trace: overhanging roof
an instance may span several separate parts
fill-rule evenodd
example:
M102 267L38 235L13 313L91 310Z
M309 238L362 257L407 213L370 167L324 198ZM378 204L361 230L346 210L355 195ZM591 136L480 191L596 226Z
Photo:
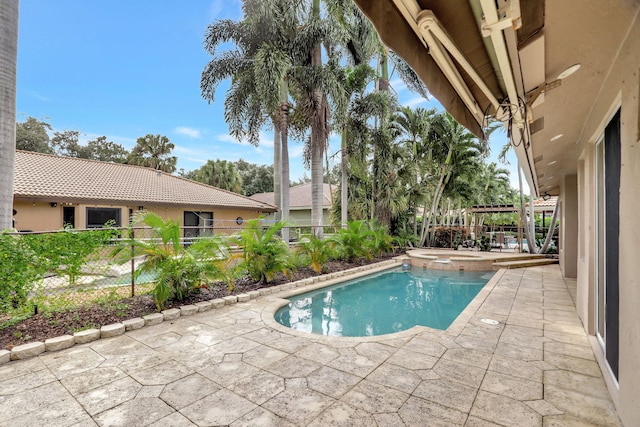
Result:
M481 108L489 106L487 98L455 57L448 60L455 69L453 73L444 72L434 59L440 44L427 41L418 19L426 11L433 13L444 30L496 99L520 106L519 121L524 128L515 129L513 136L515 151L527 181L536 194L559 194L563 177L577 174L578 159L595 141L594 129L607 113L593 108L598 104L619 105L619 88L630 83L619 79L615 72L623 57L627 68L637 63L638 29L640 25L640 3L636 0L588 0L572 1L548 0L354 0L375 26L384 43L406 60L448 112L477 136L481 131L481 124L461 95L466 89ZM568 78L560 77L563 71L576 64L581 64L580 70ZM455 87L456 73L468 88L461 91Z
M60 202L68 201L82 203L117 203L185 206L194 207L250 209L263 212L271 212L277 210L274 206L241 195L159 171L144 167L22 151L17 150L15 154L14 197L17 200L52 200Z
M354 0L373 23L383 42L406 61L423 81L431 93L455 119L477 136L482 137L487 116L512 118L509 126L518 160L529 186L538 194L538 188L526 111L521 100L525 99L517 47L525 44L540 31L544 23L544 0L526 1L521 12L518 0L502 1L503 9L497 9L494 0ZM526 25L522 23L521 16L526 17Z
M312 205L312 183L306 183L299 185L290 187L289 192L291 210L310 210ZM337 187L323 182L323 196L322 201L323 209L330 209L332 205L331 191L335 191ZM255 200L273 205L275 202L275 197L274 192L267 192L265 193L258 193L251 196L250 197Z
M483 135L482 122L469 109L432 57L427 52L424 42L393 0L379 1L355 0L355 2L375 26L383 42L406 61L418 75L428 88L430 92L457 121L479 137ZM476 19L469 3L465 1L422 1L415 2L421 10L431 10L454 42L462 51L496 98L500 100L504 97L483 40L478 32ZM490 101L477 85L461 67L457 65L458 70L481 109L488 108L491 113L496 112L491 107Z

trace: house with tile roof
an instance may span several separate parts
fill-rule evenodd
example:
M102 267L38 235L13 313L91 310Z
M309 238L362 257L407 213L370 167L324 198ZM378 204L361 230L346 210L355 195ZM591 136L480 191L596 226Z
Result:
M152 211L164 218L176 220L186 227L194 227L189 233L196 235L203 229L237 229L247 220L275 212L276 208L271 204L163 172L144 167L37 153L17 150L15 158L14 191L14 227L21 231L36 231L59 230L66 224L78 229L97 228L111 220L118 226L127 226L132 213L141 210Z
M312 190L312 183L307 183L290 187L290 214L289 223L299 226L311 226ZM330 226L330 211L332 207L332 200L331 193L338 188L325 183L323 185L323 225ZM273 205L275 204L273 191L265 193L259 193L249 196L254 200ZM275 220L275 214L264 216L268 220Z

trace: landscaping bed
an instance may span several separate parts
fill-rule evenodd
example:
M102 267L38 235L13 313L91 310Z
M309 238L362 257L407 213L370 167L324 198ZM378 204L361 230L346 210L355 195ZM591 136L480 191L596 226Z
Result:
M15 346L36 341L43 341L47 339L91 328L95 328L156 312L157 310L152 296L147 294L101 304L96 303L89 306L75 308L64 311L39 313L10 326L0 329L0 349L10 349ZM221 283L214 283L194 294L189 295L184 301L168 301L165 308L171 308L194 303L248 292L254 290L312 277L317 275L310 267L304 267L296 270L291 279L280 274L269 283L260 285L256 282L246 278L236 280L234 289L229 293L226 285ZM370 261L362 260L353 262L339 261L329 261L327 271L334 272L382 261L394 257L398 254L385 254Z

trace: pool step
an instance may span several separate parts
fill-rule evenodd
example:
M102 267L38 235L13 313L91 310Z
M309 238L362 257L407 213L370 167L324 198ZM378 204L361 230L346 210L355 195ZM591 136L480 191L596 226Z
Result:
M500 258L495 261L497 262L502 262L519 261L539 259L547 259L545 254L535 254L522 253L518 254L515 254L511 256L507 256L501 257Z
M501 268L511 269L518 268L532 267L545 265L556 264L560 263L558 259L548 258L543 258L537 257L535 258L523 259L506 261L494 262L492 265L494 270L497 270Z

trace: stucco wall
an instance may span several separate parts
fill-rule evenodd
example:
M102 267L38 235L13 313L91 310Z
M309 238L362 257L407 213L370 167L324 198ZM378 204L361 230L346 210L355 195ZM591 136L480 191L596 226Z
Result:
M568 278L577 278L578 230L578 221L576 221L578 214L577 175L569 175L563 177L561 184L561 192L562 196L561 205L561 222L562 226L560 229L561 234L560 238L561 244L559 253L560 257L560 264L564 276Z
M16 200L13 207L18 213L14 216L16 230L45 231L58 230L63 227L63 206L75 207L75 228L80 229L86 228L87 218L86 212L88 207L121 208L121 226L128 226L129 209L136 213L140 206L135 206L96 204L82 204L76 203L63 205L63 202L55 202L56 206L52 208L50 201L26 201ZM244 221L261 216L259 212L253 209L197 207L178 207L146 205L143 210L153 212L165 219L172 219L184 224L184 211L199 211L214 212L214 230L218 233L223 232L230 233L244 227L244 222L241 226L236 223L236 218L241 217Z
M620 288L619 329L619 383L616 387L615 381L604 364L602 352L597 344L593 346L619 414L624 425L635 426L640 425L640 318L637 311L640 306L640 263L638 259L640 239L640 222L637 217L640 210L640 93L639 89L640 75L640 22L636 14L635 21L623 43L618 43L610 48L619 50L617 58L606 78L602 88L592 88L599 91L598 100L589 116L585 118L583 138L579 143L584 145L584 160L585 186L581 190L580 217L584 222L581 232L586 229L589 234L580 240L584 254L578 270L578 294L581 307L579 311L588 330L592 333L593 312L594 278L591 269L594 263L594 242L589 238L593 236L593 213L595 208L593 194L595 187L593 180L594 160L592 155L593 145L604 132L604 128L619 107L621 111L621 182L620 186L619 283Z
M594 283L595 265L594 251L590 250L594 244L595 221L594 216L594 196L593 191L595 184L593 164L594 158L593 149L585 151L579 162L578 169L578 247L577 274L577 287L576 308L579 316L589 335L595 334L595 327L594 318L591 314L594 309L594 297L589 284Z
M47 202L39 201L35 202L23 201L16 201L13 206L17 213L14 217L16 229L22 231L37 231L58 230L62 228L62 208L58 206L59 207L51 208L51 202Z
M289 221L292 225L292 227L299 226L309 226L311 223L311 209L302 209L298 210L290 210L290 217ZM330 219L330 214L328 209L323 209L323 225L327 226L331 226ZM265 219L271 221L275 220L275 214L270 214L268 215L264 215Z

